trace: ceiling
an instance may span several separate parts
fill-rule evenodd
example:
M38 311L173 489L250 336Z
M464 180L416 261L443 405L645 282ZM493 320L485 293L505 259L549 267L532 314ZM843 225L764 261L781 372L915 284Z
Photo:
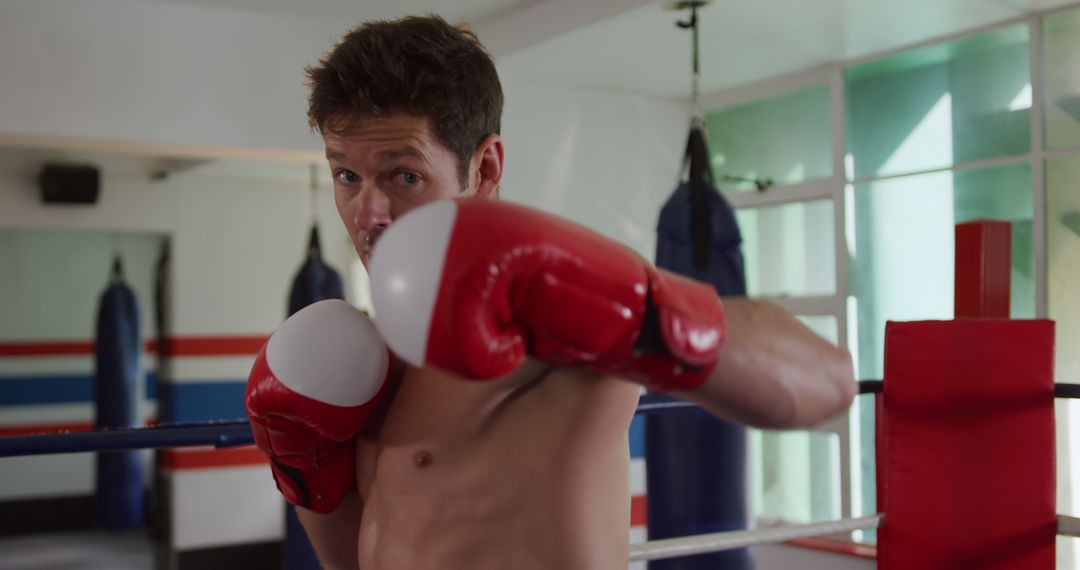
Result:
M403 0L143 0L187 4L289 16L354 21L394 17L412 13L439 13L449 20L469 22L498 58L504 76L547 82L622 90L664 97L686 97L689 90L691 34L674 26L686 13L667 11L666 0ZM861 58L1066 5L1079 5L1078 0L799 0L714 0L700 11L703 92L714 92L839 61Z
M197 5L291 16L312 17L339 20L354 21L392 18L408 14L437 13L456 21L478 22L494 18L500 14L522 9L530 4L541 3L545 0L441 0L437 2L433 0L147 0L180 4Z
M628 91L666 98L686 98L689 94L691 34L674 25L688 14L668 11L663 0L392 0L140 0L147 2L165 2L289 17L355 21L394 17L409 13L437 13L452 21L468 21L497 58L501 75L510 79ZM706 95L837 61L858 59L1067 5L1080 5L1080 0L798 0L714 0L700 11L702 87ZM209 164L199 157L163 158L148 155L114 159L116 170L175 173L192 171L229 173L268 172L263 156L256 162L235 156ZM292 164L275 174L303 180L308 177L307 166L294 158L283 161ZM21 158L44 160L57 149L34 149L0 162L2 168ZM87 156L74 148L67 159ZM93 156L98 163L109 158Z
M1078 3L1072 0L827 0L715 0L700 11L702 89L706 94L835 62L861 58L1024 16L1033 12ZM687 97L690 89L691 34L674 25L687 15L664 10L663 5L654 2L501 57L500 68L510 76L520 75L541 81L624 90L665 97Z

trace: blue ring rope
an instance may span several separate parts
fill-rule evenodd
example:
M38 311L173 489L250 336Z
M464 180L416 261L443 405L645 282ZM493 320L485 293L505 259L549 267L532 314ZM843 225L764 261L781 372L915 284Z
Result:
M86 452L115 451L137 449L168 448L199 446L213 446L217 448L226 448L249 445L254 442L250 426L246 420L224 420L220 421L163 424L144 428L105 429L85 432L66 432L0 437L0 457ZM698 405L661 394L647 394L640 398L636 414L643 415L700 409ZM1080 399L1080 384L1055 384L1055 397L1062 398ZM859 381L859 394L880 393L884 384L877 380Z

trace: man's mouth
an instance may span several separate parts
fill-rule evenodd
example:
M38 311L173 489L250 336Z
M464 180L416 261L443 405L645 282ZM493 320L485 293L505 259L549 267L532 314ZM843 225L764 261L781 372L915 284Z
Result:
M386 230L387 226L383 225L378 225L365 233L364 240L365 250L369 251L372 250L383 233Z
M366 264L370 259L374 248L387 226L383 225L379 225L364 233L360 240L362 261Z

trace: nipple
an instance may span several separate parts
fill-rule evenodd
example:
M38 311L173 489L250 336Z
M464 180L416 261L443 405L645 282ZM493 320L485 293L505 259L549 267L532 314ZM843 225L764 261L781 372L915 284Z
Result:
M422 469L431 465L433 461L432 454L428 451L422 450L415 453L413 457L414 465L418 468Z

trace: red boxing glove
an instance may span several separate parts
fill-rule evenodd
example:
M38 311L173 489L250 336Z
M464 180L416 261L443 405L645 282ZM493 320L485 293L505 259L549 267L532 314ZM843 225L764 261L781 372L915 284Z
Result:
M382 395L390 374L390 357L385 344L368 317L341 300L327 300L310 305L291 316L274 332L259 353L250 374L246 390L245 403L257 447L268 455L277 486L288 502L322 514L336 510L346 492L356 489L354 441Z
M435 201L397 220L377 243L370 268L374 308L383 317L377 325L393 351L411 364L435 366L471 378L494 378L513 371L527 354L558 365L580 365L633 380L658 390L690 390L702 384L715 363L724 339L724 309L712 287L656 268L628 248L577 224L524 206L479 199Z

